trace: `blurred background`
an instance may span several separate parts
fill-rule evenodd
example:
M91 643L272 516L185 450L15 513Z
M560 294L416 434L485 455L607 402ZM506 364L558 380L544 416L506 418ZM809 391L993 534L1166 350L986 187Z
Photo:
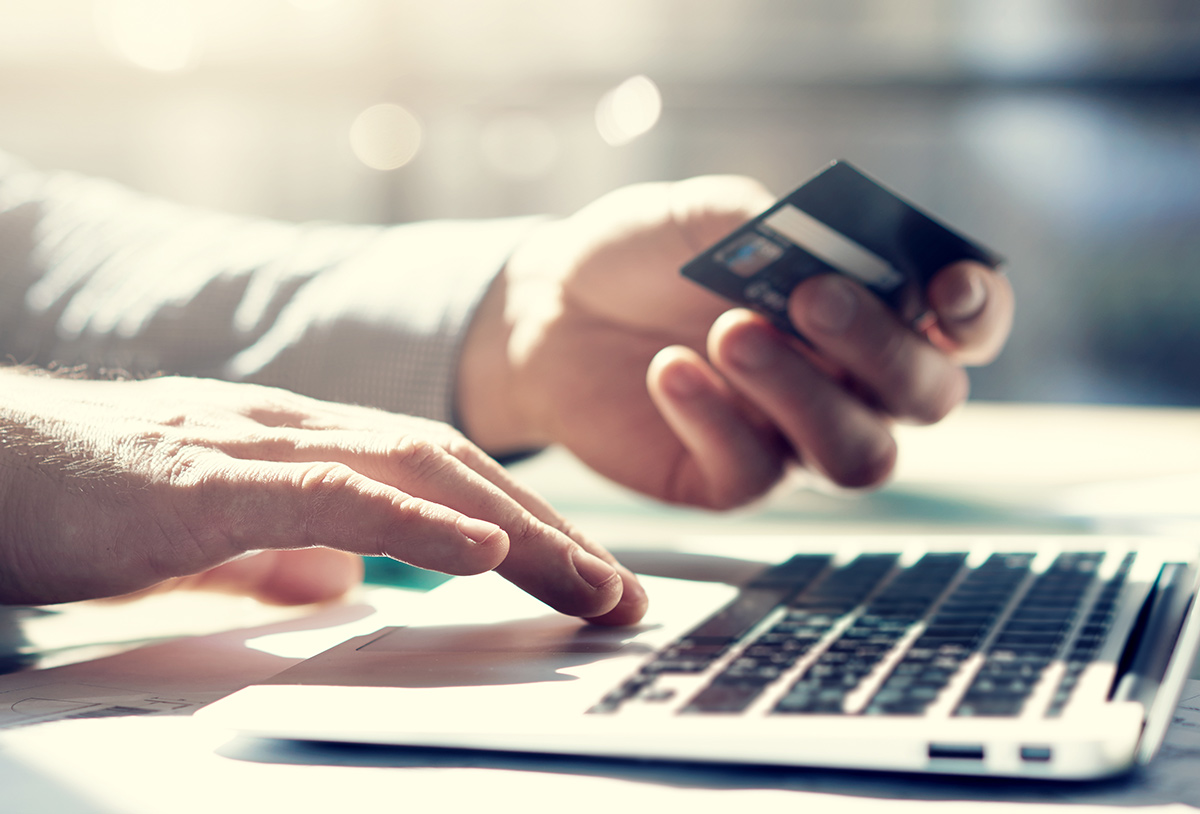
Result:
M591 0L0 0L0 147L40 165L108 176L145 191L198 205L285 219L382 222L543 212L565 214L623 183L718 172L749 173L783 194L834 158L845 158L1004 255L1020 300L1015 335L1000 362L972 374L975 397L1004 400L1200 405L1200 3L1182 0Z

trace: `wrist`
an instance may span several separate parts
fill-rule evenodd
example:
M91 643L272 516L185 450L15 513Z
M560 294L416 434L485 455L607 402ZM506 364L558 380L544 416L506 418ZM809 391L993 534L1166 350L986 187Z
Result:
M49 378L31 368L0 366L0 438L0 604L37 602L36 592L23 583L22 574L28 558L22 556L22 547L37 537L40 529L29 524L31 517L56 517L56 506L37 498L46 494L46 468L40 464L47 459L62 462L54 438L49 436L41 419L47 395L42 392ZM49 495L61 494L62 484L50 483Z
M457 415L462 430L475 444L492 456L503 457L546 446L550 441L537 432L524 399L525 393L518 383L513 357L513 340L515 321L510 304L512 284L510 263L499 273L489 286L478 306L464 340L457 379Z

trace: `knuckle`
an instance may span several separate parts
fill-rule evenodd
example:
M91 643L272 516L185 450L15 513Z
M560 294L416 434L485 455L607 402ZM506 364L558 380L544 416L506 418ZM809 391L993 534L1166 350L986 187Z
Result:
M912 338L902 335L891 335L879 344L876 357L878 364L878 393L880 401L886 410L896 417L925 424L939 422L960 403L965 387L965 374L959 367L951 365L932 347L916 347Z
M202 464L207 450L190 439L174 433L161 431L157 432L143 432L123 440L118 455L134 463L130 469L142 469L146 472L149 483L184 488L198 485L205 477L205 468Z
M447 453L462 462L474 466L489 457L477 446L456 430L452 430L450 435L443 445Z
M505 530L509 537L511 548L526 548L534 546L539 546L544 542L543 538L547 536L547 527L531 514L527 512L521 512L517 519L511 523L505 524Z
M443 445L429 439L408 437L393 446L389 452L390 463L396 470L409 472L420 480L429 480L439 475L454 465L454 458Z
M343 464L332 462L317 462L302 467L297 477L297 486L301 494L311 500L328 500L344 494L352 488L356 473L349 467Z
M359 476L354 470L343 464L331 462L318 462L303 466L296 475L294 484L297 494L296 533L299 538L297 542L306 545L320 542L320 530L344 525L338 521L355 509L361 491L358 487Z

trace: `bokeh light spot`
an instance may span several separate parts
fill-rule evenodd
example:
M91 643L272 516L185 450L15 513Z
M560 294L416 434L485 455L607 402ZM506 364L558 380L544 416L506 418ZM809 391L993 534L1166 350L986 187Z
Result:
M645 75L637 75L626 80L608 92L600 99L596 109L596 125L602 139L607 143L615 146L628 143L652 129L658 123L662 109L662 97L658 86Z
M352 124L350 132L350 143L355 154L363 164L375 170L386 171L397 169L409 163L419 151L422 139L422 127L416 116L404 107L390 103L381 103L368 108L360 113Z
M96 27L101 40L111 51L134 65L144 69L159 72L173 72L183 70L195 64L199 54L201 38L195 15L188 0L97 0L94 10Z

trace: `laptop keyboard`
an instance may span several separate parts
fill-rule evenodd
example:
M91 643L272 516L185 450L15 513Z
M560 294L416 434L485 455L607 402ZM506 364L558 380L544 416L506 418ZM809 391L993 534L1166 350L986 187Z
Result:
M920 716L939 704L952 716L1018 716L1053 662L1060 658L1065 665L1045 709L1046 716L1060 716L1085 669L1097 657L1113 619L1119 595L1135 555L1129 554L1103 582L1097 577L1104 555L1097 552L1064 552L1039 574L1034 572L1034 553L997 553L971 567L966 554L936 552L902 567L898 554L864 554L835 568L827 555L800 555L762 572L722 609L660 652L589 711L612 714L632 703L677 704L680 714L738 714L755 707L771 715L847 714ZM695 684L681 700L679 686Z

